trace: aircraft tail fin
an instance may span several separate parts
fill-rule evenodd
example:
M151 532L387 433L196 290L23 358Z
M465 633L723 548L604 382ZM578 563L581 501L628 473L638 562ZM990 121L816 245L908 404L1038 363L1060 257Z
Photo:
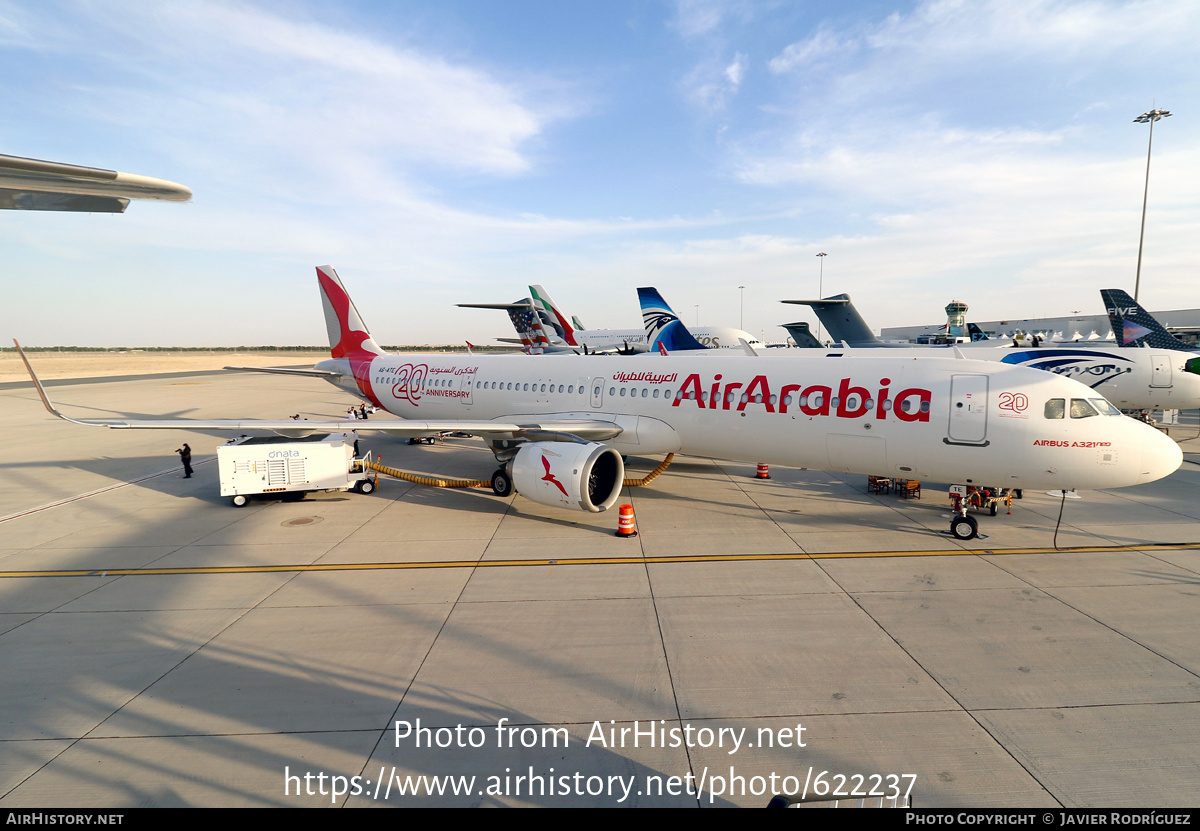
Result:
M658 349L660 345L671 352L707 349L704 345L699 343L669 306L656 289L651 287L641 287L637 289L647 336L647 345L650 350Z
M797 347L806 348L822 348L822 344L812 334L808 323L801 321L782 325L789 333Z
M544 323L548 323L564 344L575 346L579 345L574 336L575 328L583 327L573 327L571 320L559 309L542 286L538 285L531 285L529 287L535 311Z
M1104 289L1101 293L1116 341L1121 347L1146 347L1171 350L1192 351L1189 347L1178 340L1137 302L1121 289Z
M848 294L842 294L819 300L788 300L783 303L811 306L834 342L840 341L857 346L881 343L855 308Z
M320 287L332 357L337 358L370 358L379 355L387 354L372 338L357 309L332 266L317 266L318 283Z

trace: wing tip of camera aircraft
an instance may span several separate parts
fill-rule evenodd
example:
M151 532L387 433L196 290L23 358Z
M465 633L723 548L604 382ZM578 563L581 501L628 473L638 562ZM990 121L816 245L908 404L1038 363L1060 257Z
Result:
M193 198L191 189L179 183L144 175L16 156L0 154L0 210L64 211L75 212L123 213L133 199L185 202Z

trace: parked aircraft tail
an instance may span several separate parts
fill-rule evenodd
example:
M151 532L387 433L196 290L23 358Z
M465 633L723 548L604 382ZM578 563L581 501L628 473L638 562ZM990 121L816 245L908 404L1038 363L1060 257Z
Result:
M322 298L332 358L349 358L353 364L354 360L388 354L374 341L354 304L333 267L328 265L316 268Z
M1171 350L1194 351L1170 334L1167 329L1124 291L1119 289L1108 289L1100 291L1118 345L1124 347L1146 347Z
M707 349L704 345L699 343L669 306L656 289L651 287L641 287L637 289L647 336L647 345L650 350L658 349L660 345L670 352Z
M812 334L808 322L796 322L781 325L787 330L797 347L806 348L822 348L822 344Z
M542 285L531 285L529 287L535 311L544 324L548 324L564 344L577 347L578 343L574 336L575 328L570 319L556 306Z
M848 294L845 293L820 300L788 300L780 302L791 304L808 305L812 308L829 334L831 340L835 342L843 342L852 346L868 346L882 343L874 334L854 306Z

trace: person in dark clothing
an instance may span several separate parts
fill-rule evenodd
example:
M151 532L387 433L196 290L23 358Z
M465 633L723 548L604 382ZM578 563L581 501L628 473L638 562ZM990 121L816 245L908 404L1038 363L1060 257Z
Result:
M185 443L175 451L180 455L185 474L184 478L191 478L193 471L191 464L191 452L189 444Z

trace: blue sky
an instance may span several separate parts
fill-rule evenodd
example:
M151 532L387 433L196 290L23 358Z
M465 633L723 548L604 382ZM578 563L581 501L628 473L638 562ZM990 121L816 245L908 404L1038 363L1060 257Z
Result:
M824 294L848 292L874 327L939 321L950 298L967 301L976 319L1101 312L1098 288L1133 286L1148 128L1131 120L1156 104L1177 113L1156 125L1142 298L1152 308L1200 307L1195 259L1200 243L1200 131L1195 131L1200 3L1048 0L885 2L404 2L354 3L98 2L0 2L0 152L110 168L182 182L196 193L188 205L135 202L124 215L0 213L4 297L0 330L32 345L212 345L322 343L324 335L313 266L335 265L379 341L387 343L477 342L512 333L501 313L453 309L453 303L515 300L536 282L591 327L638 326L634 287L655 284L688 323L737 325L740 284L745 286L745 329L779 340L777 324L806 315L775 301L817 296L820 251L825 251Z

